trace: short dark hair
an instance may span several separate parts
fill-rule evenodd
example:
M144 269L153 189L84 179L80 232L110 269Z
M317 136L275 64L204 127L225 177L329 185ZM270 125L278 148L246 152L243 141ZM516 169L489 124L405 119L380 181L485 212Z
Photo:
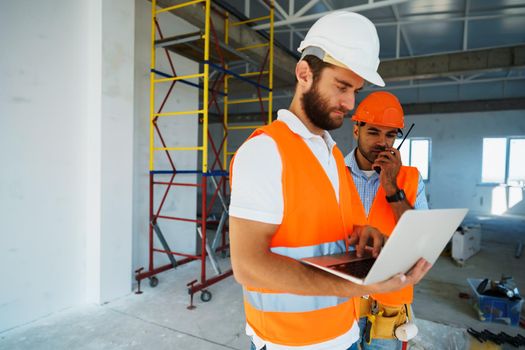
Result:
M308 64L313 74L313 80L316 81L319 77L323 69L327 68L331 68L333 65L329 63L327 63L323 61L317 57L312 55L306 55L302 60L306 61Z

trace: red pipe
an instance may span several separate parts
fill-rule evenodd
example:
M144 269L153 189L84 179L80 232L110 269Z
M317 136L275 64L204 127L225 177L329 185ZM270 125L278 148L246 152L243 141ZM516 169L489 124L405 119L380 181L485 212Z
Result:
M160 215L156 217L159 218L165 219L178 221L191 222L197 223L200 221L197 219L191 219L183 218L168 216L167 216Z
M163 249L154 248L154 251L157 252L174 255L181 256L189 258L193 260L199 259L201 257L197 255L186 254L172 251L163 250Z
M152 271L153 269L154 264L153 259L154 259L153 254L153 227L152 223L154 214L153 213L153 205L154 207L153 200L154 202L153 180L154 174L150 174L149 177L149 190L150 194L149 207L149 221L150 219L149 229L149 271Z
M161 185L171 185L169 184L176 186L196 187L200 187L201 186L197 184L185 183L167 182L154 182L154 184Z
M207 179L205 176L201 176L202 186L202 198L201 228L202 232L201 247L201 283L204 283L206 279L206 230L207 208L206 204L207 194Z

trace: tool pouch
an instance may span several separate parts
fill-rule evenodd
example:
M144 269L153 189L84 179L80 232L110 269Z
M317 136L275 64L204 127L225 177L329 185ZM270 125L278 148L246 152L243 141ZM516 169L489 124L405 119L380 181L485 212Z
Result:
M395 328L407 322L406 310L404 305L397 307L387 307L383 305L379 305L379 309L383 311L382 314L376 316L374 325L372 328L372 332L373 338L382 339L391 339L395 338Z
M408 321L405 305L394 307L388 306L378 303L379 312L375 316L371 330L371 339L395 339L395 329ZM371 316L371 311L370 307L371 301L363 302L362 300L361 305L361 315L369 317ZM365 305L368 304L368 307Z

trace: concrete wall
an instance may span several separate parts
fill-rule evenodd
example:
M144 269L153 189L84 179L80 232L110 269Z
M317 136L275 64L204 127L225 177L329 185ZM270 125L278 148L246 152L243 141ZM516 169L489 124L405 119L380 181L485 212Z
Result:
M87 85L78 83L89 79L88 70L78 68L87 66L89 53L87 42L88 19L85 15L89 10L87 1L70 2L50 1L44 4L30 1L0 2L0 40L3 46L0 62L0 159L2 166L0 173L0 264L3 272L0 296L0 331L81 302L85 300L86 277L86 253L85 246L86 224L86 194L85 189L87 165L86 161L87 149L85 123L87 116Z
M110 1L99 0L90 2L92 12L89 16L90 54L88 65L90 69L88 101L88 116L86 122L86 129L88 134L87 177L87 234L86 238L87 254L86 266L87 270L87 302L104 303L129 293L131 286L131 252L132 178L133 112L134 25L135 7L133 3L126 0Z
M430 180L428 184L428 191L431 207L435 208L456 207L468 207L472 212L485 213L491 213L494 191L494 187L480 184L481 180L483 138L492 137L525 136L525 111L490 111L476 113L411 116L407 119L408 123L415 122L414 136L430 137L432 144L431 148L432 154L430 169ZM521 205L521 211L514 207L513 214L525 215L525 211Z
M3 165L0 172L0 263L5 281L0 291L0 332L63 309L88 302L103 303L129 293L132 288L133 269L147 264L148 238L149 84L151 3L145 0L127 1L86 0L73 2L50 0L44 4L26 1L0 3L0 36L3 46L0 62L0 160ZM173 117L160 121L168 146L191 146L197 143L198 117ZM196 247L196 232L194 223L162 223L173 249L194 254ZM184 188L166 201L164 214L196 218L196 188ZM172 93L173 99L166 104L165 111L198 109L198 91L179 86ZM168 13L159 16L165 36L188 32L195 29ZM173 156L178 169L197 169L197 152L180 153ZM180 57L173 57L178 75L198 72L198 64ZM155 99L158 107L170 85L158 86ZM170 72L165 55L158 55L157 63L161 70ZM155 169L168 169L166 157L157 156ZM177 178L178 182L195 182L196 175ZM160 188L156 195L156 206L162 192ZM164 263L168 260L162 256L158 263Z
M133 270L142 267L148 268L149 196L149 101L150 85L149 80L151 40L151 2L144 0L136 0L135 61L134 147L133 192ZM158 123L167 147L177 147L198 146L198 115L161 117ZM196 224L189 222L171 221L159 219L159 224L172 250L194 254L196 249ZM195 187L172 187L160 214L195 219L197 214L197 191ZM177 82L162 112L168 112L198 109L199 90ZM164 37L196 31L195 27L169 13L162 13L157 17ZM197 162L200 152L192 151L169 151L178 170L197 170ZM199 65L181 56L170 53L177 75L194 74L199 71ZM164 50L157 50L156 61L157 69L168 74L173 74ZM155 104L157 112L168 90L170 82L155 85ZM164 152L155 152L155 170L167 170L172 169ZM154 202L155 212L166 189L165 186L155 186ZM197 183L197 175L178 175L174 181L178 182ZM157 253L155 257L155 267L169 262L165 255ZM156 175L157 181L169 181L171 175ZM163 147L156 134L155 147ZM162 248L159 242L155 238L155 247Z

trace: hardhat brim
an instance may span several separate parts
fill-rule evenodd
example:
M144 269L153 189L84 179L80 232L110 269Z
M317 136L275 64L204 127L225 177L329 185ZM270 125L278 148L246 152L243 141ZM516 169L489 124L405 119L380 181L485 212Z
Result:
M302 53L301 59L306 55L312 55L317 57L325 62L333 64L350 70L365 80L377 86L384 87L385 83L379 74L374 70L364 66L351 61L347 62L336 57L331 51L326 49L323 45L304 47L302 42L301 45L297 50Z
M349 64L348 63L347 68L351 70L365 80L371 83L380 87L384 87L385 86L385 82L377 72L358 65L353 64Z
M391 123L385 122L383 121L379 123L375 122L366 121L354 114L353 116L352 114L351 120L355 122L363 122L369 124L381 126L386 127L390 127L394 128L403 129L404 127L404 121L401 123Z

